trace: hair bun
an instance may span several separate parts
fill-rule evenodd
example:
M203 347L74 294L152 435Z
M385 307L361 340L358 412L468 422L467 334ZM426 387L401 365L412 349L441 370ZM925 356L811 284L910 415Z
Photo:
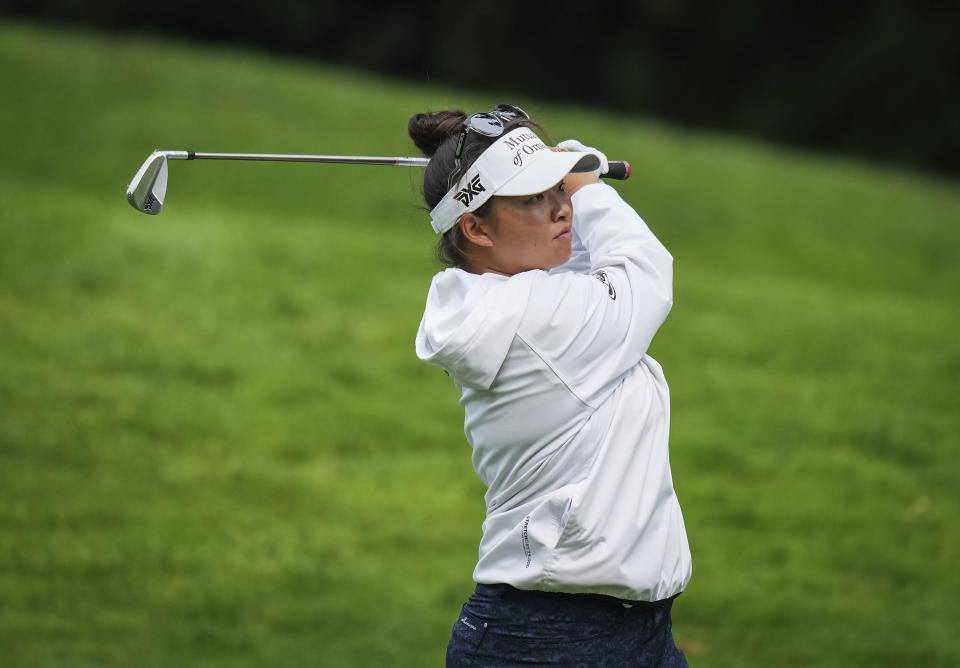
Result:
M466 114L460 110L446 110L437 112L425 113L418 113L411 117L408 124L408 134L416 145L426 156L431 157L444 142L460 130L463 122L466 118Z

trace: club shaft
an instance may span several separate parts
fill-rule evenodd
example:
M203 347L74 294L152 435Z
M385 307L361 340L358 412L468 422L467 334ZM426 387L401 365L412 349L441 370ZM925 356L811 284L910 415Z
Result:
M330 155L294 154L230 153L183 151L158 151L157 153L164 155L169 159L195 160L199 159L222 160L269 161L354 164L397 166L408 166L425 168L429 162L429 158L396 156L392 157L376 156L352 156ZM601 174L602 178L621 180L629 179L632 169L627 161L609 161L608 172Z
M186 151L185 159L238 160L261 161L300 162L325 163L338 163L376 165L425 167L429 163L429 158L405 157L355 156L287 154L231 153L203 152Z

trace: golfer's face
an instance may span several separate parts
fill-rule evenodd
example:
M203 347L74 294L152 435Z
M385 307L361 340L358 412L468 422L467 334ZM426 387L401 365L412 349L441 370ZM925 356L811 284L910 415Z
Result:
M489 234L494 243L495 263L503 272L510 275L533 269L550 269L561 265L569 259L571 252L572 226L572 207L570 199L561 183L546 191L533 196L495 197L492 210L493 225L489 228Z

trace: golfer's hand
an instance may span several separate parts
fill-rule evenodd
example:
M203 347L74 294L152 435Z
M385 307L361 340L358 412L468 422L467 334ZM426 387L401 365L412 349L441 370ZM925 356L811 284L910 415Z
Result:
M599 150L585 145L577 140L566 140L559 143L556 148L562 151L579 152L590 153L597 157L600 163L599 169L595 172L598 176L607 172L609 168L607 157Z

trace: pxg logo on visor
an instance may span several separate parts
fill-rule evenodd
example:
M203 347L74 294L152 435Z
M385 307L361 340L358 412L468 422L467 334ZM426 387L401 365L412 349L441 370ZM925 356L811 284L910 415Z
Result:
M480 175L478 174L463 188L454 195L454 199L455 199L465 206L469 206L474 197L486 191L485 187L480 182Z

